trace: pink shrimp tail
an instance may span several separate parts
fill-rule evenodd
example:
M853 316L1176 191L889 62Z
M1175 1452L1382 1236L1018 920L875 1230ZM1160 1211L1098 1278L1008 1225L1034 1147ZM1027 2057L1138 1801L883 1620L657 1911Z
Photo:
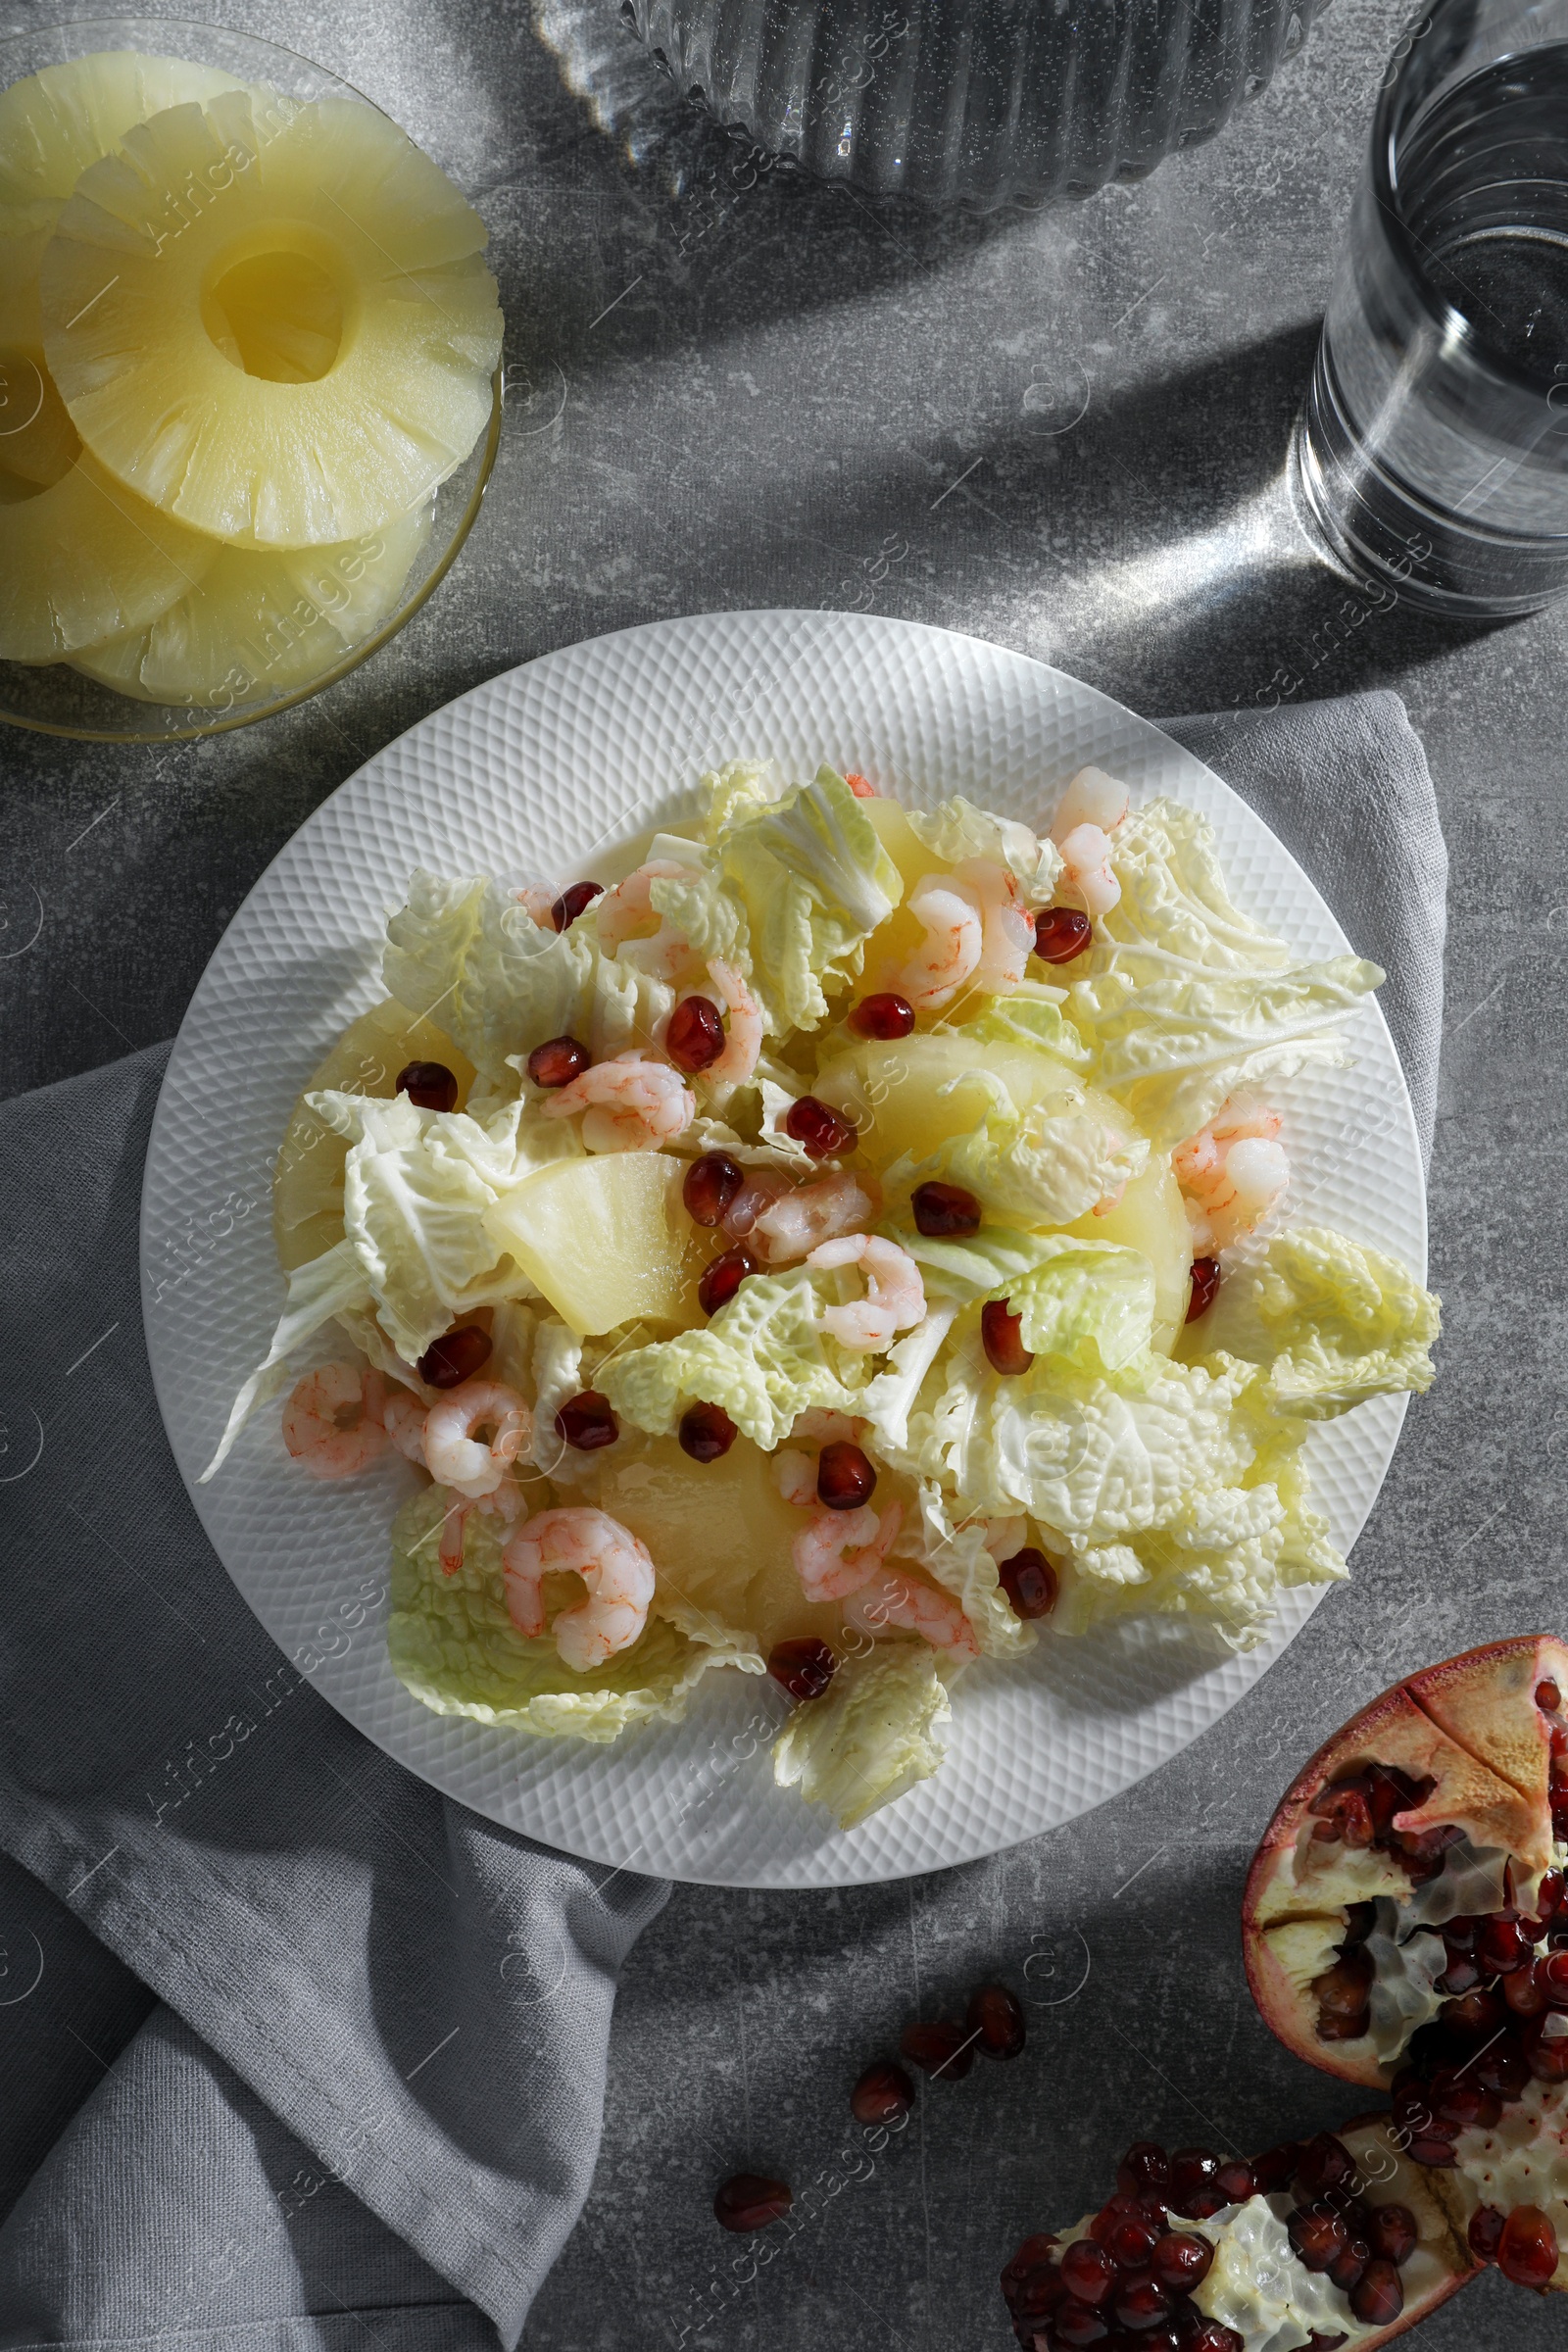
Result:
M465 1551L466 1520L474 1505L470 1499L455 1498L450 1504L443 1520L438 1556L443 1574L449 1577L456 1575L462 1567Z

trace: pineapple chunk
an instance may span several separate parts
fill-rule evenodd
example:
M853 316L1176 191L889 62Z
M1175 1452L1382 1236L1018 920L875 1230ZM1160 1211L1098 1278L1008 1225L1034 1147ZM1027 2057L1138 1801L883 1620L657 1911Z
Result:
M328 670L392 612L416 556L429 535L430 505L371 535L337 548L271 554L224 548L195 588L145 629L108 641L76 656L74 666L103 684L139 699L223 710L307 683Z
M58 481L42 489L7 475L11 495L0 498L0 659L31 663L50 662L120 633L145 627L198 585L219 552L216 542L202 539L129 494L83 453Z
M16 236L29 229L47 228L88 166L114 151L131 127L173 104L200 102L238 85L233 74L167 57L125 51L97 53L45 68L0 91L0 235Z
M906 1153L919 1160L948 1139L971 1132L982 1123L994 1099L984 1073L1001 1079L1022 1111L1054 1098L1083 1099L1086 1091L1070 1068L1043 1051L982 1044L962 1035L916 1032L895 1043L867 1042L834 1057L819 1069L811 1091L858 1122L861 1152L879 1168ZM1112 1124L1125 1126L1125 1115L1118 1112Z
M261 89L222 92L206 106L176 105L130 129L121 149L85 171L42 258L40 289L47 361L81 440L111 473L170 515L238 545L270 549L329 546L370 534L420 506L468 453L488 421L502 334L494 280L480 259L485 226L438 168L370 106L326 97L305 105ZM275 370L318 366L341 316L341 339L322 374L289 382Z
M625 1152L564 1160L547 1166L486 1211L485 1226L577 1335L600 1336L631 1320L646 1320L689 1328L703 1319L695 1286L705 1264L721 1239L691 1223L680 1199L687 1164L659 1153Z
M1128 1184L1117 1205L1102 1214L1091 1212L1067 1230L1085 1239L1121 1244L1141 1251L1154 1269L1155 1290L1152 1346L1162 1353L1170 1354L1184 1326L1189 1299L1192 1252L1191 1230L1179 1189L1168 1159L1157 1158Z

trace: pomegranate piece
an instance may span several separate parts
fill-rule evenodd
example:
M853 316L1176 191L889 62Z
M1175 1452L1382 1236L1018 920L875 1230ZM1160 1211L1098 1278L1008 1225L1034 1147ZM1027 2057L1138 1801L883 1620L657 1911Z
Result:
M1554 2226L1548 2216L1539 2207L1524 2205L1515 2207L1508 2215L1499 2238L1495 2260L1505 2276L1521 2286L1544 2289L1550 2284L1560 2258Z
M1218 1259L1202 1254L1192 1259L1190 1296L1185 1320L1189 1323L1199 1320L1211 1305L1220 1285L1221 1271Z
M901 2054L921 2072L935 2079L958 2080L967 2075L973 2063L974 2038L965 2028L953 2021L944 2020L909 2025L901 2035Z
M697 1074L710 1066L725 1050L726 1036L718 1008L711 1001L698 994L680 1000L671 1013L665 1034L665 1050L672 1064L687 1074Z
M1117 2280L1117 2268L1111 2253L1103 2246L1088 2238L1078 2240L1066 2248L1061 2257L1060 2274L1069 2294L1085 2305L1097 2308L1108 2299Z
M1202 2281L1212 2265L1214 2250L1208 2239L1190 2233L1168 2232L1158 2237L1152 2249L1151 2261L1153 2274L1174 2292L1188 2293Z
M911 2111L915 2095L914 2086L905 2070L892 2061L878 2061L867 2067L855 2083L850 2100L852 2113L857 2121L867 2127L883 2126L900 2121Z
M678 1424L677 1438L682 1450L695 1461L706 1464L722 1457L732 1446L738 1434L735 1423L723 1408L710 1402L699 1400L687 1408Z
M566 931L603 891L605 887L591 880L581 880L568 886L554 902L551 911L553 925L558 933Z
M998 2060L1008 2060L1021 2054L1026 2042L1026 2023L1022 2007L1010 1990L1001 1984L988 1984L977 1988L970 1998L966 2014L968 2032L978 2036L975 2046L983 2054Z
M849 1017L849 1026L863 1038L885 1042L900 1040L913 1031L916 1017L912 1005L903 997L893 992L878 992L863 998L856 1004Z
M963 1188L933 1180L918 1185L911 1197L911 1209L918 1233L928 1238L964 1237L977 1232L981 1223L981 1205L976 1197Z
M1021 1342L1021 1317L1011 1312L1006 1300L990 1300L981 1309L981 1334L984 1350L992 1368L1000 1374L1015 1376L1027 1372L1034 1359L1032 1352Z
M564 1442L575 1450L587 1452L600 1449L615 1443L619 1435L617 1418L608 1398L599 1392L585 1391L564 1401L556 1414L556 1430Z
M1374 2209L1367 2228L1367 2239L1374 2257L1401 2268L1417 2245L1418 2233L1414 2216L1407 2207L1397 2203L1391 2203Z
M1348 2288L1352 2313L1363 2326L1389 2327L1402 2315L1404 2300L1403 2287L1396 2269L1391 2261L1375 2259L1367 2264L1358 2280Z
M999 1565L999 1580L1016 1616L1024 1621L1047 1617L1055 1605L1059 1591L1058 1573L1041 1550L1028 1545Z
M743 1280L756 1269L754 1260L744 1248L738 1245L710 1262L698 1282L698 1299L705 1313L710 1316L733 1298Z
M588 1048L567 1034L550 1040L533 1050L527 1057L526 1072L532 1082L545 1090L558 1090L572 1082L591 1066L592 1056Z
M773 1645L767 1657L767 1672L798 1701L807 1701L820 1697L829 1687L837 1668L837 1658L826 1642L813 1635L787 1639Z
M441 1390L455 1389L480 1369L493 1351L490 1334L478 1325L465 1325L453 1329L433 1342L419 1358L416 1367L421 1380L428 1386Z
M738 2174L725 2180L716 2191L713 2200L714 2216L723 2228L735 2233L747 2233L762 2229L783 2216L793 2203L793 2192L786 2182L752 2174Z
M1035 953L1043 960L1052 964L1061 964L1071 961L1086 950L1092 936L1092 926L1088 915L1080 909L1053 906L1040 910L1036 917L1035 934Z
M818 1459L816 1489L818 1501L826 1508L837 1511L857 1509L868 1501L877 1484L877 1470L861 1447L851 1441L833 1441L823 1446Z
M450 1112L457 1107L459 1084L455 1073L444 1064L433 1061L415 1060L406 1065L397 1075L394 1093L407 1096L414 1104L438 1112Z
M858 1134L855 1124L817 1098L808 1095L793 1102L784 1119L784 1131L813 1158L841 1157L855 1149Z
M722 1152L704 1153L690 1165L683 1182L682 1194L683 1204L695 1223L706 1228L718 1227L745 1181L743 1169L730 1157Z

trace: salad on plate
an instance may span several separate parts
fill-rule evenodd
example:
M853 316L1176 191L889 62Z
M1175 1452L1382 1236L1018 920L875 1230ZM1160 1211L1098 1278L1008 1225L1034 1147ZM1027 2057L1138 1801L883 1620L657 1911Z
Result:
M1400 1263L1339 1233L1291 1223L1290 1082L1350 1058L1345 1028L1383 975L1354 955L1305 962L1230 901L1206 817L1171 798L1131 806L1126 787L1092 766L1072 778L1044 836L957 798L924 813L830 768L787 789L769 764L735 763L705 779L701 822L651 838L620 881L415 876L387 927L383 1003L351 1025L299 1099L275 1164L274 1228L288 1294L268 1357L239 1392L208 1479L258 1406L287 1390L281 1440L303 1473L385 1481L392 1555L391 1666L423 1705L523 1733L609 1742L637 1723L679 1720L706 1673L770 1674L796 1702L773 1750L775 1776L851 1826L940 1769L952 1686L1034 1646L1138 1615L1190 1620L1236 1648L1263 1638L1282 1591L1346 1575L1305 1474L1309 1429L1374 1396L1428 1387L1439 1304ZM340 1352L298 1378L290 1360L332 1325Z

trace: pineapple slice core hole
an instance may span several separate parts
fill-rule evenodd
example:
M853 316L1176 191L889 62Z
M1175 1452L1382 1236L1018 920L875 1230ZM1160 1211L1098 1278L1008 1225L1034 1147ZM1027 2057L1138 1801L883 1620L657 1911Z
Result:
M344 305L334 279L318 262L300 251L280 250L253 253L222 270L203 300L203 317L208 335L233 366L251 376L281 383L316 382L325 375L337 360L344 332Z

